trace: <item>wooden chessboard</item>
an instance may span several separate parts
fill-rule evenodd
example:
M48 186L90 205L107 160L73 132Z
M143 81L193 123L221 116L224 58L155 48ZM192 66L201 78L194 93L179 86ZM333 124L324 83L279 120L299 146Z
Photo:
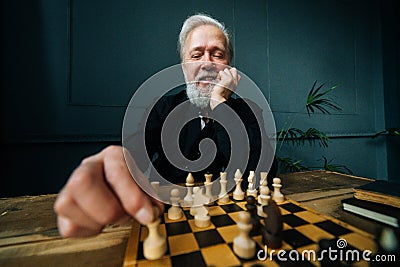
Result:
M300 254L305 250L312 250L317 253L319 249L318 240L323 239L336 240L340 238L348 242L344 249L357 250L361 252L365 250L371 250L374 254L376 249L373 236L334 218L320 214L313 210L289 199L279 205L284 222L283 239L283 244L281 248L275 250L272 259L258 260L257 256L249 260L243 260L235 255L232 248L233 239L239 232L236 224L239 212L245 209L246 201L235 201L231 198L230 202L225 204L213 204L208 211L211 216L211 226L204 228L197 228L194 223L194 217L189 214L189 208L183 208L185 217L175 221L168 220L166 211L162 216L159 231L167 237L168 248L166 253L161 259L150 261L145 259L143 255L143 241L148 233L147 227L134 222L125 253L124 266L221 266L321 266L320 262L311 260L299 262L281 261L277 256L278 250L286 250L286 259L290 250L297 250ZM262 237L260 233L251 237L256 241L256 251L262 250L266 247L262 243ZM368 266L367 262L359 261L356 266ZM272 249L267 248L269 256Z

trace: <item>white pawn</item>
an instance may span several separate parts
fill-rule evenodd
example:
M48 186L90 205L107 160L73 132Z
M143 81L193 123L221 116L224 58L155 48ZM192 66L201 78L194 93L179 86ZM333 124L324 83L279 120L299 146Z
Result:
M221 203L225 203L229 202L229 194L228 196L226 188L227 184L227 173L225 172L221 172L220 175L220 185L221 187L220 192L218 196L220 204Z
M248 183L247 196L254 196L256 199L257 195L257 189L254 188L255 184L254 186L255 172L250 170L248 178Z
M153 260L161 258L165 253L167 249L166 238L159 233L158 227L160 223L160 218L157 218L154 222L147 224L147 225L149 232L147 237L144 241L143 246L143 253L145 258L149 260Z
M274 187L273 197L272 198L275 202L279 203L284 201L284 196L281 192L281 186L282 188L281 179L279 178L275 178L274 177L272 186Z
M237 226L238 226L240 232L239 235L234 238L233 243L233 249L236 255L237 255L241 258L246 259L254 258L256 250L255 241L250 238L249 233L252 228L252 223L251 225L250 220L251 218L249 213L245 211L241 211L239 214Z
M260 205L257 206L257 214L261 217L266 218L267 216L264 212L262 207L268 204L268 201L271 197L267 194L269 194L269 189L266 185L264 188L264 186L260 188L260 194L258 198L258 201Z
M168 210L168 218L171 220L177 220L183 217L183 212L179 206L179 201L180 199L179 194L179 190L175 188L171 190L171 195L170 199L171 203L171 207Z
M236 187L233 193L233 199L236 200L243 200L244 198L244 193L241 188L242 176L242 174L238 168L235 173L234 180L236 184Z
M187 193L185 197L184 198L184 202L185 206L189 206L189 207L193 205L193 194L192 190L194 185L194 179L192 174L190 173L189 173L186 180Z

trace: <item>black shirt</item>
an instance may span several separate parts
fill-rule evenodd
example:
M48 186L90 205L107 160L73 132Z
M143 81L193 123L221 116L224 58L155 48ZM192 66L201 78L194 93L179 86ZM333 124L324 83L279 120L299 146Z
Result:
M194 105L189 102L185 90L176 94L161 97L156 103L150 112L145 123L145 147L148 157L152 162L152 167L163 177L172 183L185 183L188 172L193 161L199 161L197 166L204 166L196 171L191 171L196 181L204 181L204 173L213 173L213 180L219 177L221 171L227 171L231 177L238 167L243 173L242 187L247 189L247 181L248 171L253 170L257 172L262 171L268 171L268 167L272 164L268 177L268 184L272 185L272 179L276 174L277 166L273 151L267 138L262 138L264 127L262 116L262 110L252 102L244 99L231 97L225 102L217 106L214 110L210 111L208 122L202 130L201 125L201 111ZM264 151L262 160L260 159L261 147ZM179 157L179 149L186 161ZM201 142L209 138L214 142ZM171 160L180 165L175 167ZM242 124L245 132L239 130ZM211 164L204 164L207 160ZM235 154L230 155L233 150ZM164 136L162 141L162 132ZM214 157L215 146L216 152Z

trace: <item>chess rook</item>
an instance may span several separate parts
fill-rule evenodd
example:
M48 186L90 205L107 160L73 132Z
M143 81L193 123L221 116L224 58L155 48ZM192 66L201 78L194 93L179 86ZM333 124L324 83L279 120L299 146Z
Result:
M206 181L205 180L204 184L206 188L206 192L205 195L211 200L213 198L212 193L212 182L211 180L213 175L211 174L204 174ZM210 201L209 203L205 203L208 204L212 204Z

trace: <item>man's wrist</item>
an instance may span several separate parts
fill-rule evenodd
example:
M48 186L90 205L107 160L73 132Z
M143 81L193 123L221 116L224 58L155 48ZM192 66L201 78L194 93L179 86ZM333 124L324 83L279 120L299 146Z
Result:
M212 111L215 107L224 102L228 100L227 99L221 96L213 97L213 95L210 99L210 107Z

